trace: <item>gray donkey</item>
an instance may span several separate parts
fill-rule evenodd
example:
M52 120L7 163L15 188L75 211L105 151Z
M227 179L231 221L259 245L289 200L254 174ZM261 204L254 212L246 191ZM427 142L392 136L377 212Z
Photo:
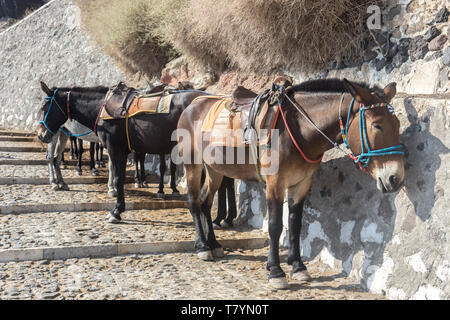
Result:
M65 134L60 130L53 137L47 148L46 156L49 174L49 181L53 190L69 190L68 186L64 181L61 172L59 164L61 160L63 152L66 146L69 136ZM63 130L68 133L75 136L82 135L82 136L77 137L85 141L99 143L100 141L98 137L90 130L75 120L68 120L64 125ZM108 195L112 196L116 196L116 190L113 181L113 172L110 161L108 161L109 172L108 185Z

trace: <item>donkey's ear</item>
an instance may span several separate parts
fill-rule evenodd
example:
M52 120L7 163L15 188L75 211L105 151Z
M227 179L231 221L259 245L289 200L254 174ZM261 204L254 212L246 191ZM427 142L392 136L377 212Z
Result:
M351 82L344 78L343 80L346 87L349 92L355 99L358 102L366 105L371 103L371 101L373 101L374 96L367 90L354 83Z
M396 83L394 82L390 83L384 88L384 98L386 102L390 103L392 99L393 99L396 94Z
M52 92L48 87L43 81L40 82L41 90L49 96L52 96Z

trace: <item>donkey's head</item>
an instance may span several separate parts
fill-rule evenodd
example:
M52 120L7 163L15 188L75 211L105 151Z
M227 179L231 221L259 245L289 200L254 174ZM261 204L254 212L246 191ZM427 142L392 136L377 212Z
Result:
M37 131L38 138L45 143L49 143L62 125L68 120L67 113L64 109L65 103L63 96L59 93L57 89L55 88L51 90L45 83L41 81L40 85L42 90L47 96L41 109L41 114L39 124Z
M354 98L354 102L351 113L355 116L349 118L347 138L348 144L354 155L359 156L359 162L361 166L366 168L368 172L377 182L378 189L384 193L393 192L397 191L402 185L404 180L404 164L402 147L399 140L399 133L400 123L397 117L393 113L389 104L396 93L396 83L389 83L384 89L384 94L382 97L344 79L349 92Z

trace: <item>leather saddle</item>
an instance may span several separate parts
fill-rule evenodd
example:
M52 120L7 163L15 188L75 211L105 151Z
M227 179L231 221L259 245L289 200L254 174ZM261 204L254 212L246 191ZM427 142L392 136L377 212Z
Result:
M121 82L110 89L108 93L107 100L105 104L105 108L108 114L114 118L123 118L125 117L130 106L133 100L137 96L138 92L132 88L127 87L123 82Z

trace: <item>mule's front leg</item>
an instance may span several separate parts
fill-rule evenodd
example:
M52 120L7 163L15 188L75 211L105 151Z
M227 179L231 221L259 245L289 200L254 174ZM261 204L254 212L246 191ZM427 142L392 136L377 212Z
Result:
M270 238L269 243L270 245L269 250L269 254L267 264L267 270L270 271L269 278L269 282L274 288L279 289L285 289L289 286L287 281L286 276L280 265L279 250L279 243L283 225L282 219L283 209L283 199L279 199L268 197L267 201L269 217L269 236Z
M108 217L108 221L112 223L119 223L121 220L120 214L125 211L124 187L125 177L125 173L127 157L127 153L121 154L112 153L115 154L109 157L113 164L114 180L114 184L117 191L117 199L115 208L111 211Z
M170 166L171 178L171 182L170 186L172 190L172 195L179 196L180 194L176 187L176 170L177 168L175 163L171 160Z

